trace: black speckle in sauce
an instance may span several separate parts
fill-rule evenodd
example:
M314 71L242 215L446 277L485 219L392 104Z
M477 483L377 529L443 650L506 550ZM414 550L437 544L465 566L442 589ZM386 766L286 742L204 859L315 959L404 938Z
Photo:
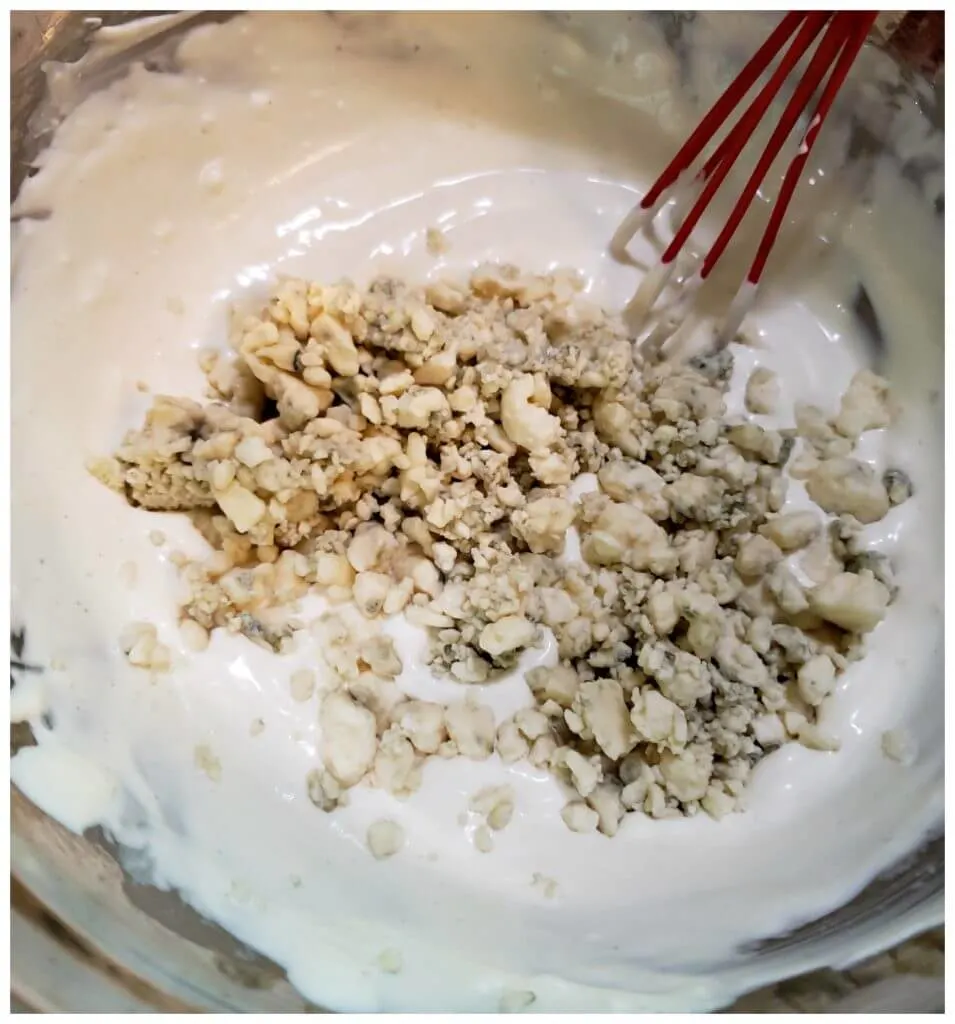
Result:
M25 625L17 629L11 627L10 632L11 666L10 684L12 689L16 681L15 675L21 673L36 673L42 671L42 667L27 660L26 652L27 648L27 633Z

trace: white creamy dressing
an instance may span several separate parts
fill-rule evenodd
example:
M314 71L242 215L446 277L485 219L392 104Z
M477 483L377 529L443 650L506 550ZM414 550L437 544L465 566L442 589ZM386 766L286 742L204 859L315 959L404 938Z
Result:
M548 773L497 761L430 761L421 790L405 802L366 786L330 816L308 802L304 781L320 750L316 701L295 703L287 681L296 667L321 667L317 641L302 633L293 655L279 657L219 630L201 655L185 650L175 624L180 585L169 553L201 554L205 545L185 518L134 510L85 472L85 458L110 451L150 404L138 381L157 393L202 395L197 350L225 342L228 304L264 290L277 273L326 280L391 271L416 280L498 259L532 270L579 267L592 297L617 308L630 297L639 273L607 256L607 241L693 120L676 105L675 68L649 26L633 24L600 60L559 20L535 16L385 16L244 16L191 32L179 48L177 75L137 69L75 107L20 194L19 213L48 212L49 218L20 220L14 245L14 611L28 631L28 658L48 668L16 685L13 716L29 720L40 743L15 757L12 778L28 797L76 831L99 823L140 856L128 862L282 965L304 996L336 1010L496 1010L505 991L534 992L533 1009L710 1009L771 978L735 953L741 944L782 932L837 907L921 839L942 815L941 616L941 402L941 250L927 215L890 170L880 175L875 211L843 217L843 246L792 245L750 323L759 347L737 350L738 384L756 363L779 370L784 392L778 425L789 424L795 397L833 408L864 352L848 309L852 286L862 275L900 364L889 368L905 412L891 432L866 437L864 456L911 473L916 495L869 531L898 564L901 595L826 709L822 723L843 740L837 755L786 746L760 764L745 814L662 822L628 815L617 838L570 833L558 815L565 798ZM461 815L479 787L507 781L516 789L516 815L489 855L477 851ZM155 680L127 664L116 640L125 624L149 620L174 652L174 671ZM455 700L462 688L427 673L420 632L393 622L405 669L399 684L416 696ZM402 823L408 843L396 857L377 863L364 846L367 825L383 816ZM529 701L520 672L475 690L502 717ZM882 731L906 727L918 742L916 762L905 768L880 753ZM932 922L921 918L871 932L837 954L847 959ZM204 743L222 763L218 783L196 768L193 750ZM438 259L426 252L425 230L443 228L452 248ZM376 960L383 951L400 950L402 970L386 974ZM549 900L534 875L558 882ZM536 664L555 659L547 648L532 653Z

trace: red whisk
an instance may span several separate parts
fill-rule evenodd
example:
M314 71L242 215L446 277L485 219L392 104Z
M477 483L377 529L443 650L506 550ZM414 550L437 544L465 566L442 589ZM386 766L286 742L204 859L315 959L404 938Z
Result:
M875 20L877 12L791 12L786 14L765 42L707 114L613 238L610 248L622 255L629 243L654 217L685 180L690 169L715 134L789 40L793 39L765 84L730 131L688 184L697 197L656 267L645 277L627 310L645 319L673 275L677 257L782 85L821 32L825 31L788 103L779 122L718 237L705 256L677 314L658 324L644 344L645 350L655 355L679 325L680 312L685 313L688 296L708 277L736 231L766 175L814 93L821 87L819 99L798 149L789 166L749 272L729 310L716 342L721 347L733 339L754 299L756 289L803 168L822 125Z

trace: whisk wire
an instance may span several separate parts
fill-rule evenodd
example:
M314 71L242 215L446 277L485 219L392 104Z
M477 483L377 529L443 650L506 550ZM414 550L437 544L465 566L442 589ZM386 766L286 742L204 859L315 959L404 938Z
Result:
M610 246L616 255L626 254L626 246L637 233L646 228L669 201L674 201L679 223L659 262L644 278L626 310L643 325L661 294L673 280L675 263L707 208L782 87L822 31L826 29L726 223L704 257L693 256L691 272L685 259L678 279L686 285L681 296L663 312L643 344L644 350L656 354L674 334L684 335L693 296L715 266L732 239L776 158L816 92L822 90L795 157L791 160L750 269L730 307L728 317L716 339L719 346L734 336L752 303L759 280L779 232L803 168L824 121L875 20L877 12L790 12L785 16L726 91L711 108L644 197L615 232ZM691 174L691 168L716 133L787 43L789 44L769 78L698 172Z
M792 43L767 83L745 111L704 168L704 175L709 174L702 192L663 255L662 262L670 262L685 244L748 141L785 81L825 23L827 15L809 15L803 22ZM752 198L751 193L746 202L747 207ZM779 128L772 138L775 143ZM783 140L792 128L791 123Z
M771 215L747 278L751 282L757 282L760 278L783 221L803 168L813 147L822 125L849 71L864 43L872 23L860 18L853 28L852 33L844 43L836 65L827 81L798 150L788 168L772 211Z
M704 278L709 274L734 234L757 193L769 169L775 161L783 145L790 135L806 105L817 88L832 60L843 46L845 35L843 25L838 14L830 23L817 49L785 108L781 118L740 195L726 223L706 257L701 273Z
M713 135L722 125L759 77L767 68L786 41L796 30L806 16L797 12L790 12L783 19L725 92L710 109L658 179L644 197L640 205L642 209L647 210L654 206L659 198L697 158Z

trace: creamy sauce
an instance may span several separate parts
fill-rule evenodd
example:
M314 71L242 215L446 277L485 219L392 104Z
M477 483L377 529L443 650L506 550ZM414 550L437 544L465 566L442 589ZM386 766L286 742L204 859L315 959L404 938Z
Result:
M294 653L280 658L220 631L203 654L187 652L175 628L179 585L170 552L202 553L205 544L185 520L132 509L86 474L85 458L109 451L150 404L137 381L160 393L202 395L197 349L225 341L228 306L286 273L324 280L392 271L416 280L499 259L533 270L572 265L586 274L588 293L614 308L627 302L641 273L610 258L606 243L694 119L678 101L678 70L648 23L615 37L621 22L540 17L421 16L300 16L243 17L193 31L178 48L175 75L140 68L74 106L19 197L19 222L14 255L14 613L28 628L28 658L48 668L16 684L13 716L30 721L40 744L15 757L12 778L28 797L76 832L100 823L127 849L140 877L179 891L198 909L282 965L304 996L336 1010L496 1010L505 992L534 992L533 1009L712 1009L772 977L738 952L743 944L777 934L839 906L926 835L942 817L941 438L941 242L927 213L891 168L877 173L875 212L859 212L830 185L810 192L836 246L795 227L749 324L758 346L737 351L738 386L757 362L781 372L783 424L796 397L832 408L867 350L850 309L854 286L864 280L890 344L890 374L905 412L891 432L866 436L864 457L909 471L916 496L869 531L898 564L901 596L826 710L822 723L843 740L838 755L785 746L757 769L746 814L660 822L629 815L616 839L570 833L559 817L565 797L546 772L461 759L427 764L422 789L406 802L362 786L347 807L327 816L309 803L303 783L320 747L315 702L295 703L287 682L295 668L321 665L315 640L302 636ZM459 818L477 788L507 780L517 791L517 814L489 854L478 853ZM174 671L156 681L127 664L116 641L125 624L150 620L174 653ZM393 623L405 669L399 684L416 696L453 699L461 689L426 672L420 633ZM398 857L376 863L364 846L368 824L384 816L402 822L408 843ZM846 960L933 922L925 915L872 930L838 955ZM528 701L518 674L478 690L501 718ZM902 727L917 739L918 757L906 768L881 755L881 732ZM221 761L221 780L213 783L193 762L202 743ZM442 227L452 248L438 259L426 251L425 230ZM695 82L721 83L704 50L690 69ZM640 240L631 248L646 270L659 250ZM378 955L399 950L403 969L383 972ZM557 881L556 896L546 899L534 875Z

